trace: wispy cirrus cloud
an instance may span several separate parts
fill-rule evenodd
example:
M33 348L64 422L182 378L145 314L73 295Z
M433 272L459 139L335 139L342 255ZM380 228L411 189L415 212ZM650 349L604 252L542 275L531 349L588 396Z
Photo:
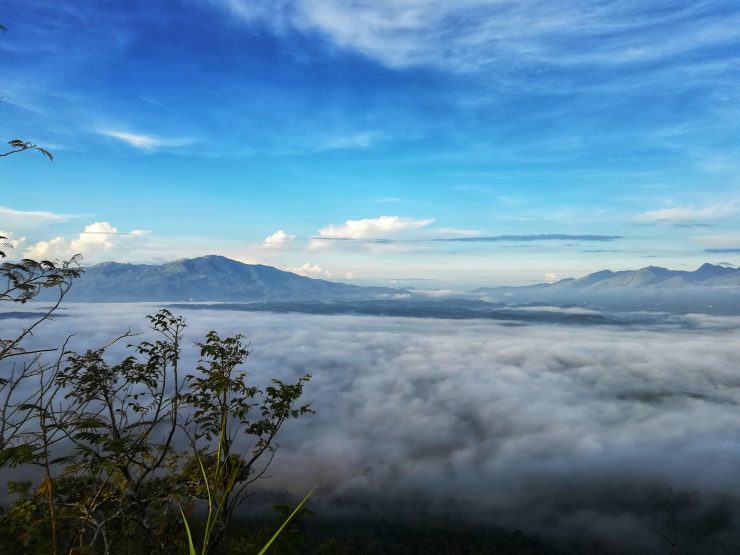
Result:
M331 137L324 141L322 148L324 150L359 150L366 149L371 147L384 138L382 133L371 131L364 131L345 135Z
M440 238L433 239L434 241L451 242L474 242L478 243L499 242L527 242L550 241L595 241L597 242L618 240L624 238L620 235L594 235L586 234L582 235L574 234L530 234L526 235L507 235L485 236L458 237Z
M674 223L672 227L679 228L708 228L715 227L715 224L701 223Z
M726 202L720 202L703 205L691 205L673 206L644 212L638 215L634 218L636 222L643 223L684 221L697 220L714 220L734 216L740 213L740 200L734 199Z
M76 216L48 211L31 211L17 210L12 208L0 206L0 221L2 221L3 225L9 228L19 230L26 230L40 227L45 225L68 221Z
M736 23L726 12L736 13L738 9L717 10L699 3L678 5L661 1L647 9L642 1L628 0L617 5L606 2L547 2L543 0L510 1L468 0L449 2L442 0L378 0L347 3L341 0L290 0L279 3L249 0L223 0L219 2L246 20L266 23L280 33L292 30L322 34L337 46L359 52L392 67L428 65L459 71L467 71L489 67L510 68L513 62L547 64L552 66L593 65L615 66L660 61L704 48L736 42ZM681 32L661 32L668 25Z
M184 138L168 138L147 134L137 133L111 129L99 131L99 134L119 140L137 149L148 151L152 151L163 148L172 148L190 145L194 142L192 139Z
M413 243L440 242L481 243L515 242L569 241L605 242L618 240L625 237L621 235L565 234L530 234L528 235L504 235L488 236L484 235L468 236L404 238L377 238L323 237L314 237L313 240L323 240L343 242L357 242L377 244Z

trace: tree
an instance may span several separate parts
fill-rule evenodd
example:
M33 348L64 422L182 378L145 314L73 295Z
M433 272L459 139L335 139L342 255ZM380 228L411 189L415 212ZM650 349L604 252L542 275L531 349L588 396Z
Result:
M200 471L199 479L193 484L196 494L208 500L208 515L204 532L202 554L211 553L220 543L235 509L243 500L246 488L265 474L279 446L275 442L276 436L286 421L313 412L308 404L296 407L296 403L303 393L303 386L311 378L307 374L291 385L276 379L263 390L247 384L246 375L239 367L245 362L249 354L248 346L242 334L222 339L216 332L212 331L207 334L205 343L199 343L202 359L197 369L199 374L186 376L188 390L184 397L186 404L194 410L184 427L196 457L190 459L190 475L199 475L192 471L196 461ZM237 441L242 433L250 438L253 446L249 452L238 452Z
M35 150L39 152L51 161L55 158L51 152L44 148L28 142L18 139L14 139L8 142L8 143L12 150L0 153L0 157L4 157L28 150Z
M56 439L47 425L47 413L54 396L49 393L54 389L53 370L59 367L62 358L57 356L56 363L42 360L42 354L55 352L54 348L27 350L23 342L44 322L50 319L71 287L72 281L82 274L76 256L67 261L59 262L24 259L16 263L6 262L0 265L0 302L23 304L36 298L43 290L56 289L56 300L36 317L13 338L0 338L0 466L17 466L23 464L35 464L43 468L44 484L51 524L52 545L56 546L56 511L54 505L49 448ZM30 394L24 386L32 382L35 386ZM3 248L12 248L12 244L4 241ZM5 257L5 253L0 250L0 256Z
M157 339L128 345L132 354L117 362L109 362L106 351L114 344L133 336L129 331L99 348L80 354L65 351L53 364L39 366L33 374L44 386L18 406L25 418L16 435L16 444L5 448L5 465L37 464L46 470L41 488L47 499L47 518L41 518L40 528L50 528L53 552L58 542L67 549L72 545L97 547L104 553L122 553L135 537L137 546L146 545L163 553L176 552L181 545L172 541L180 521L180 507L205 503L208 513L202 532L203 554L214 553L224 537L234 511L243 499L248 486L263 476L279 446L274 440L285 422L311 412L309 404L297 405L309 376L305 375L292 384L275 379L264 389L250 384L242 366L249 354L243 335L223 338L211 331L199 345L202 359L195 372L183 377L180 365L185 320L164 309L148 318ZM21 496L17 512L29 511L29 495ZM251 444L250 450L239 446ZM179 452L175 446L188 448Z

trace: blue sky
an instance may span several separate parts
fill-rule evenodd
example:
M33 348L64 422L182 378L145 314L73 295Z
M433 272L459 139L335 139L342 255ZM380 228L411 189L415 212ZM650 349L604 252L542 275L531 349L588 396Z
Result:
M740 264L740 7L734 2L399 0L195 0L58 2L9 0L0 11L0 20L9 30L0 37L0 129L5 139L20 138L48 147L57 156L53 163L29 152L2 159L0 229L15 240L15 255L62 257L81 251L88 264L105 260L155 262L212 253L333 279L453 287L549 280L598 270L660 265L686 269L707 261Z

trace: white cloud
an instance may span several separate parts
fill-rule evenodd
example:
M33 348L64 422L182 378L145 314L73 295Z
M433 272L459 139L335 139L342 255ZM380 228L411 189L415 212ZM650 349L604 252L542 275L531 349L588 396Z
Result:
M723 203L718 203L702 206L676 206L643 212L635 217L635 221L648 223L653 222L686 221L689 220L712 220L719 219L736 215L740 212L740 201L736 200Z
M3 251L8 259L13 260L19 258L22 247L26 241L26 236L16 237L13 232L0 229L0 237L4 237L6 239L0 239L0 251Z
M430 227L436 220L432 218L424 219L396 216L378 216L380 217L345 221L342 225L329 225L318 230L317 235L311 238L307 247L309 251L343 250L359 248L377 254L399 254L431 249L431 242L436 240L480 235L480 231L448 228L436 228Z
M29 246L23 253L24 257L35 259L65 259L80 253L87 261L96 261L103 255L111 256L116 247L125 247L125 243L131 238L140 238L150 233L145 230L136 230L129 232L119 232L117 228L107 222L96 222L89 225L74 239L68 239L62 236L58 236L52 239L38 242Z
M420 229L433 223L435 219L418 219L395 216L380 216L380 217L355 220L346 220L343 225L330 225L320 229L318 233L320 239L348 239L359 240L383 238L389 238L396 233Z
M149 230L133 230L127 233L129 236L139 237L150 234L152 232Z
M65 222L74 216L46 211L24 211L0 206L0 221L2 221L3 225L9 228L19 230L26 230L41 227L52 223Z
M616 65L661 60L697 49L732 41L736 35L736 22L729 18L720 19L707 14L707 8L699 3L677 6L669 13L663 10L645 13L643 1L629 0L619 3L588 3L587 7L580 1L548 2L544 0L462 0L455 2L440 0L291 0L278 2L263 0L219 0L245 20L265 22L280 33L290 29L321 34L340 47L356 51L392 67L429 65L457 71L495 67L500 70L526 63L541 63L559 66L586 64ZM663 32L668 26L676 32Z
M287 244L295 239L295 236L287 234L285 231L281 229L270 235L266 237L262 245L262 248L275 249L281 248Z
M29 258L39 260L51 260L64 258L68 258L68 245L64 238L59 236L55 238L47 241L40 241L28 247L23 254L24 258Z
M724 233L704 235L696 236L694 239L706 247L719 248L737 248L740 244L740 233L736 232L734 233Z
M165 138L147 134L142 134L116 130L101 130L99 134L120 140L135 148L150 151L165 147L175 147L184 146L192 143L192 140L183 138Z
M313 278L331 278L332 274L318 265L306 262L306 263L299 267L290 267L286 268L286 271L300 275Z

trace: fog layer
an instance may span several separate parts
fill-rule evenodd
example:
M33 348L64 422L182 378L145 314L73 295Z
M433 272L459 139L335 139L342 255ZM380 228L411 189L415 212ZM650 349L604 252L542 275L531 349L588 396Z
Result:
M740 488L740 319L687 315L682 326L604 326L516 325L491 321L226 312L184 309L190 344L213 328L223 335L240 331L251 337L253 350L247 366L254 381L262 385L272 377L291 379L308 372L314 375L305 392L317 414L288 425L280 439L281 450L264 487L301 494L320 478L323 484L314 504L326 512L406 516L432 515L514 527L568 542L595 539L626 549L662 553L670 541L707 553L720 552L736 540L734 523ZM148 331L143 316L157 309L149 305L71 305L32 338L35 345L59 344L68 333L76 332L71 348L79 350L99 345L127 328ZM0 337L7 337L25 323L21 318L0 318ZM193 364L196 349L188 349L186 357Z

